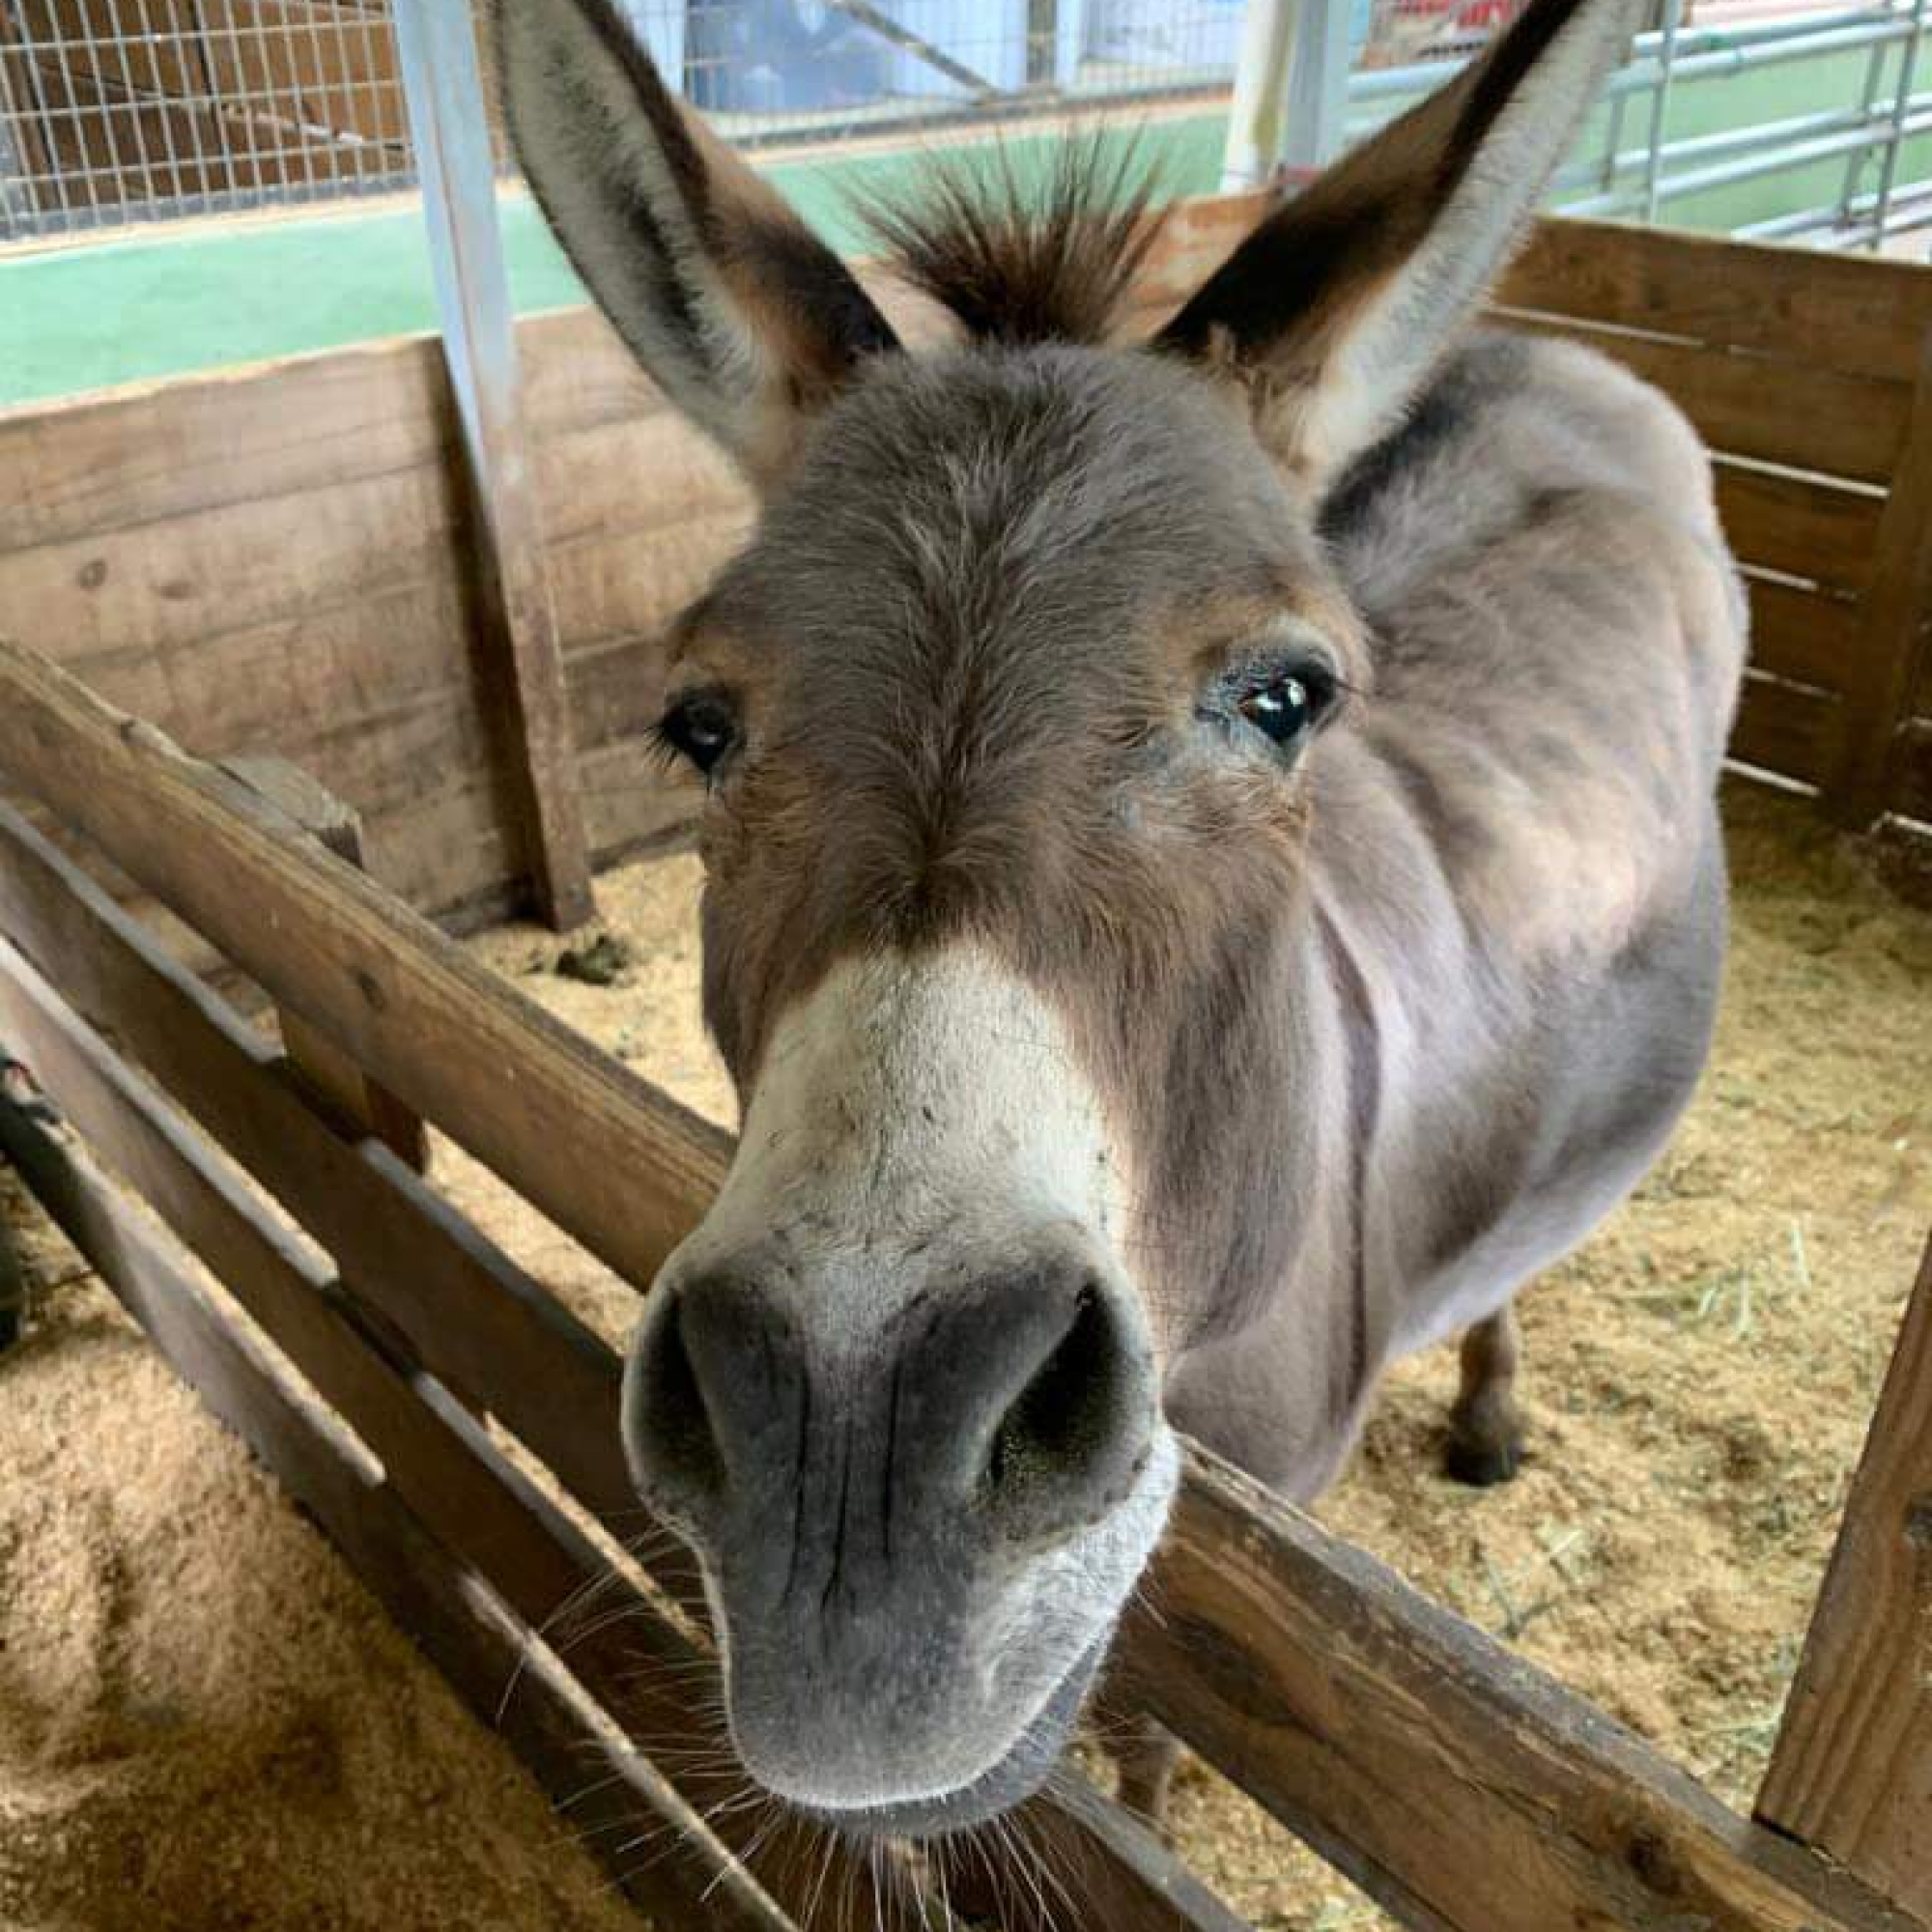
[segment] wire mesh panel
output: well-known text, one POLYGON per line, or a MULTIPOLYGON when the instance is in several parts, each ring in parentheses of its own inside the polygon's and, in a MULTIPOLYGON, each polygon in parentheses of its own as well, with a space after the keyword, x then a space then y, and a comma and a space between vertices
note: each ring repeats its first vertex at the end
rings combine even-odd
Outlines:
MULTIPOLYGON (((413 177, 388 0, 0 0, 0 239, 404 187, 413 177)), ((1141 100, 1225 89, 1238 55, 1244 0, 626 0, 625 10, 665 73, 737 141, 757 145, 1021 113, 1074 101, 1141 100)))
POLYGON ((411 179, 409 147, 386 7, 372 0, 0 0, 0 235, 59 231, 399 186, 411 179))

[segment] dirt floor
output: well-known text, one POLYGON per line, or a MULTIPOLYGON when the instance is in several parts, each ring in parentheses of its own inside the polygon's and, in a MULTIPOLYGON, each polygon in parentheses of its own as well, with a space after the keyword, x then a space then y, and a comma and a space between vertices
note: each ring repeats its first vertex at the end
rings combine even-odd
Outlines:
MULTIPOLYGON (((1741 789, 1729 800, 1737 923, 1717 1055, 1685 1128, 1635 1200, 1524 1302, 1531 1461, 1508 1491, 1469 1493, 1438 1477, 1435 1458, 1454 1367, 1445 1351, 1401 1370, 1323 1518, 1658 1742, 1734 1803, 1746 1803, 1763 1767, 1807 1607, 1932 1208, 1932 918, 1893 902, 1790 801, 1741 789)), ((494 1932, 594 1932, 633 1923, 562 1823, 386 1623, 320 1540, 185 1393, 0 1174, 0 1204, 20 1229, 33 1288, 28 1337, 0 1369, 0 1899, 6 1932, 199 1932, 488 1927, 494 1932)), ((604 881, 605 922, 628 957, 608 986, 558 976, 558 943, 521 927, 485 937, 476 949, 534 997, 698 1106, 728 1118, 728 1092, 695 1025, 694 862, 678 858, 604 881)), ((1368 1906, 1209 1776, 1190 1766, 1179 1787, 1178 1841, 1206 1878, 1259 1926, 1332 1932, 1380 1923, 1368 1906)), ((437 1171, 447 1189, 609 1332, 620 1332, 635 1304, 577 1250, 446 1147, 437 1171)))

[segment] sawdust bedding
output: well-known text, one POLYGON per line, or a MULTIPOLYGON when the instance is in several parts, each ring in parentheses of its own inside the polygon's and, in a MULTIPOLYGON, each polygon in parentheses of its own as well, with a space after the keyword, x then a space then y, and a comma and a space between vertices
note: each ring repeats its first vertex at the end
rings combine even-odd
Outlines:
MULTIPOLYGON (((1761 1775, 1807 1611, 1932 1206, 1932 918, 1895 902, 1795 803, 1740 788, 1727 801, 1736 889, 1734 943, 1715 1059, 1679 1136, 1634 1200, 1523 1302, 1531 1458, 1507 1491, 1463 1492, 1435 1472, 1453 1363, 1440 1351, 1396 1373, 1352 1466, 1320 1510, 1328 1521, 1653 1740, 1739 1804, 1761 1775)), ((636 1923, 569 1828, 392 1628, 318 1536, 186 1394, 2 1172, 0 1198, 32 1282, 27 1338, 0 1366, 0 1923, 9 1932, 330 1932, 330 1928, 597 1932, 636 1923)), ((729 1118, 729 1092, 696 1024, 695 863, 676 858, 630 867, 602 883, 608 948, 587 979, 558 975, 559 943, 526 927, 484 935, 475 950, 547 1006, 702 1109, 729 1118)), ((1179 1848, 1232 1904, 1264 1927, 1336 1932, 1380 1924, 1373 1909, 1202 1768, 1186 1769, 1176 1796, 1179 1848)), ((633 1308, 629 1294, 454 1149, 438 1148, 439 1180, 613 1337, 633 1308)))

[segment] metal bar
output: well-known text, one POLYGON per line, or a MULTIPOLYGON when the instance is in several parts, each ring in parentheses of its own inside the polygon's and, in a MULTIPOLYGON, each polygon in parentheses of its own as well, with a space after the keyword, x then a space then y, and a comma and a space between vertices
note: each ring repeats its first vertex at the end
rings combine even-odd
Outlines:
POLYGON ((1282 156, 1289 69, 1298 20, 1308 0, 1249 0, 1232 98, 1221 182, 1223 191, 1236 192, 1261 185, 1269 180, 1282 156))
MULTIPOLYGON (((1827 204, 1764 219, 1732 231, 1741 240, 1769 241, 1798 237, 1816 229, 1844 226, 1855 235, 1867 225, 1876 204, 1876 194, 1870 192, 1855 198, 1842 223, 1838 204, 1827 204)), ((1905 220, 1897 220, 1895 212, 1902 208, 1932 208, 1932 177, 1895 186, 1892 199, 1894 214, 1889 232, 1908 232, 1924 224, 1917 213, 1905 220)))
POLYGON ((1607 192, 1613 187, 1620 157, 1620 145, 1628 99, 1627 96, 1619 94, 1609 98, 1606 122, 1604 158, 1594 173, 1601 191, 1607 192))
MULTIPOLYGON (((56 57, 68 105, 65 115, 43 105, 43 117, 48 127, 50 139, 54 123, 65 118, 72 122, 77 146, 83 133, 79 105, 80 93, 75 79, 73 66, 69 57, 69 43, 64 38, 57 38, 49 43, 56 57)), ((99 218, 101 203, 93 169, 82 171, 80 183, 86 193, 86 212, 89 216, 99 218)))
POLYGON ((981 74, 952 57, 920 34, 891 18, 865 0, 826 0, 829 6, 864 26, 886 42, 913 55, 916 59, 981 99, 997 99, 999 90, 981 74))
POLYGON ((16 99, 10 62, 0 49, 0 241, 9 241, 37 231, 40 212, 36 183, 39 178, 26 138, 14 136, 16 127, 24 128, 28 109, 16 99))
MULTIPOLYGON (((1657 185, 1660 202, 1756 179, 1869 147, 1893 138, 1888 128, 1883 127, 1850 130, 1797 143, 1781 142, 1773 151, 1677 175, 1664 175, 1657 185)), ((1628 192, 1562 201, 1561 212, 1578 216, 1603 217, 1625 213, 1638 205, 1633 195, 1628 192)), ((1899 138, 1911 138, 1932 129, 1932 96, 1918 98, 1929 104, 1902 127, 1899 138)), ((1764 237, 1769 231, 1761 224, 1737 232, 1764 237)))
POLYGON ((1912 16, 1912 32, 1901 51, 1899 80, 1890 112, 1889 137, 1882 158, 1872 247, 1875 252, 1883 243, 1888 210, 1894 187, 1899 157, 1905 136, 1904 129, 1912 110, 1914 79, 1925 26, 1927 0, 1915 0, 1912 16))
MULTIPOLYGON (((1794 144, 1836 133, 1867 133, 1875 141, 1886 137, 1883 118, 1863 115, 1854 109, 1837 109, 1667 142, 1660 152, 1665 164, 1722 159, 1759 153, 1783 154, 1794 144)), ((1554 191, 1561 196, 1601 177, 1601 163, 1574 163, 1559 171, 1553 182, 1554 191)), ((1635 148, 1612 158, 1613 176, 1646 169, 1650 151, 1635 148)), ((1588 205, 1590 209, 1627 205, 1632 190, 1616 188, 1613 181, 1610 188, 1588 205)), ((1914 97, 1909 106, 1916 111, 1932 105, 1932 92, 1914 97)), ((1583 212, 1581 204, 1566 203, 1572 212, 1583 212)))
POLYGON ((1289 75, 1286 116, 1281 159, 1293 169, 1320 168, 1335 157, 1344 145, 1349 99, 1350 0, 1301 0, 1289 75))
POLYGON ((526 839, 537 898, 546 919, 558 928, 579 924, 595 911, 562 668, 519 407, 515 333, 501 242, 478 55, 469 10, 441 0, 396 0, 392 14, 425 212, 447 364, 458 406, 477 510, 478 564, 504 689, 500 695, 522 788, 526 839))
MULTIPOLYGON (((1861 102, 1861 113, 1867 118, 1877 110, 1880 87, 1886 65, 1887 45, 1874 46, 1868 57, 1861 102)), ((1851 205, 1860 190, 1860 180, 1867 158, 1861 154, 1848 158, 1839 200, 1843 220, 1840 225, 1849 226, 1851 205)))
POLYGON ((1662 152, 1679 33, 1683 15, 1683 0, 1664 0, 1662 37, 1659 54, 1659 69, 1651 101, 1647 154, 1641 201, 1641 219, 1645 225, 1655 225, 1660 197, 1659 192, 1662 152))

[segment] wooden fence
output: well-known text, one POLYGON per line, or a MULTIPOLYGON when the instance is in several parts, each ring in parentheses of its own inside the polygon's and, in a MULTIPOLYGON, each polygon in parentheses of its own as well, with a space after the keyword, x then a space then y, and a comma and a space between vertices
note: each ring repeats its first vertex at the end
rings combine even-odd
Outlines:
MULTIPOLYGON (((686 1568, 622 1557, 639 1523, 618 1445, 616 1356, 443 1201, 397 1150, 399 1116, 428 1118, 640 1289, 713 1194, 729 1153, 727 1138, 537 1010, 302 825, 302 797, 196 761, 29 650, 0 645, 0 774, 157 897, 268 992, 305 1047, 286 1056, 241 1019, 23 815, 0 810, 0 1041, 34 1070, 61 1120, 0 1098, 0 1143, 167 1355, 307 1505, 376 1591, 559 1797, 585 1791, 587 1758, 610 1774, 572 1820, 593 1843, 662 1842, 663 1854, 620 1881, 666 1920, 781 1932, 816 1882, 817 1859, 725 1804, 720 1776, 668 1778, 649 1754, 702 1730, 703 1607, 686 1568), (596 1586, 597 1613, 559 1659, 536 1634, 573 1594, 596 1586)), ((1927 1265, 1852 1503, 1758 1823, 1732 1814, 1632 1735, 1287 1506, 1196 1449, 1153 1585, 1161 1615, 1134 1619, 1120 1645, 1122 1688, 1410 1924, 1445 1932, 1548 1932, 1557 1926, 1753 1932, 1906 1932, 1932 1923, 1925 1793, 1932 1775, 1932 1698, 1920 1654, 1932 1610, 1932 1265, 1927 1265)), ((1080 1922, 1119 1932, 1234 1932, 1240 1922, 1115 1804, 1064 1771, 1021 1824, 1078 1888, 1080 1922)), ((890 1927, 958 1922, 911 1859, 850 1871, 890 1927)), ((1039 1921, 1030 1889, 1017 1878, 996 1909, 1010 1929, 1039 1921)))

